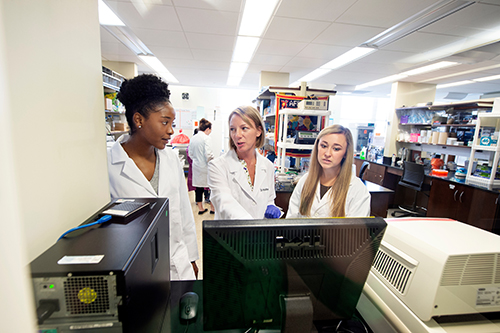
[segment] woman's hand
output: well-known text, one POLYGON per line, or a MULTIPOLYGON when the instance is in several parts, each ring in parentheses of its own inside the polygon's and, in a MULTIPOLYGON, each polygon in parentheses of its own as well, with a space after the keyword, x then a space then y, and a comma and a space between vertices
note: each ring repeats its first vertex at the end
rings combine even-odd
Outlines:
POLYGON ((191 262, 191 264, 193 268, 195 275, 196 279, 198 279, 198 274, 199 270, 195 261, 191 262))
POLYGON ((268 205, 265 214, 265 218, 271 219, 275 219, 280 217, 281 215, 281 210, 277 207, 273 205, 268 205))

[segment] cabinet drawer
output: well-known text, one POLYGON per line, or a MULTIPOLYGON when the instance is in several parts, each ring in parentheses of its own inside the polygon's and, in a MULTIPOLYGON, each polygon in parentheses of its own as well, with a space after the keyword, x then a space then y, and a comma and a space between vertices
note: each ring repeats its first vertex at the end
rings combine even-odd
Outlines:
POLYGON ((376 173, 369 169, 365 171, 365 173, 363 179, 377 184, 382 186, 384 177, 383 174, 376 173))

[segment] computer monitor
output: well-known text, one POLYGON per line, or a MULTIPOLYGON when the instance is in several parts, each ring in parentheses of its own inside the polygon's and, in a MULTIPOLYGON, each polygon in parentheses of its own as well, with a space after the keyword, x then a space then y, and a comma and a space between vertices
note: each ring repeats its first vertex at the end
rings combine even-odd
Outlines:
POLYGON ((351 318, 383 236, 387 223, 381 218, 371 218, 280 219, 274 220, 220 220, 203 222, 203 239, 204 287, 203 292, 204 330, 237 329, 253 328, 262 329, 281 329, 294 325, 320 325, 327 321, 351 318))

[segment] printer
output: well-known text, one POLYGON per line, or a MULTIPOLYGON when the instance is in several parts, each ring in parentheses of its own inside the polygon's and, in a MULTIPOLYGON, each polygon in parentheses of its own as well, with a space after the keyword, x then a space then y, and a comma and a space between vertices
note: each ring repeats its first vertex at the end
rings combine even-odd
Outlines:
MULTIPOLYGON (((387 219, 388 226, 383 240, 375 258, 363 292, 364 296, 358 304, 358 310, 372 328, 380 323, 380 316, 376 319, 372 309, 378 309, 386 322, 395 327, 394 331, 427 332, 434 332, 441 319, 446 318, 449 326, 455 321, 460 321, 467 316, 478 315, 488 316, 500 312, 500 236, 455 220, 436 218, 405 218, 401 219, 387 219)), ((500 322, 492 330, 500 331, 500 322)), ((378 329, 389 332, 388 327, 378 329)))

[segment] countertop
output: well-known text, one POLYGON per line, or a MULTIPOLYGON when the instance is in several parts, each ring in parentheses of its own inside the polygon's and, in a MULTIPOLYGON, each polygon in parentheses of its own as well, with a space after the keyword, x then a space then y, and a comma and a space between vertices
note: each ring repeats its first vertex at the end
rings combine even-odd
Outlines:
MULTIPOLYGON (((500 189, 489 189, 486 187, 481 186, 473 184, 467 184, 463 182, 456 181, 454 177, 455 173, 455 171, 449 171, 447 176, 445 177, 441 177, 433 175, 430 174, 431 170, 427 169, 425 171, 426 176, 431 178, 440 179, 448 181, 452 183, 463 185, 479 189, 491 192, 496 194, 500 194, 500 189)), ((368 161, 368 162, 379 165, 396 170, 403 171, 403 168, 398 166, 393 166, 391 165, 373 161, 368 161)), ((358 157, 354 158, 362 161, 366 160, 362 160, 358 157)))

